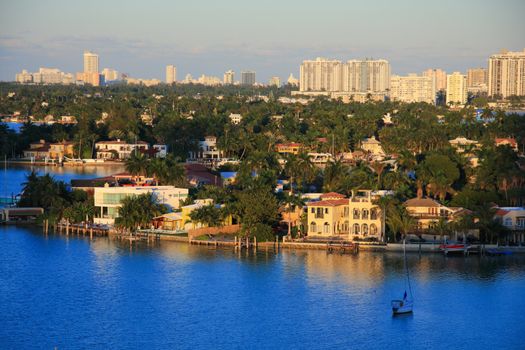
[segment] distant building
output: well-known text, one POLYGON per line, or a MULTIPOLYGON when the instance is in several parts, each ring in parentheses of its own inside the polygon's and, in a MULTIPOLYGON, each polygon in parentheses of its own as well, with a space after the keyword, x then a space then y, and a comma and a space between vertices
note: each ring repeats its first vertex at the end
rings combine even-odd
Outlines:
POLYGON ((447 80, 447 75, 445 71, 440 69, 428 69, 422 72, 423 76, 432 78, 435 85, 435 90, 438 91, 442 91, 446 90, 447 80))
POLYGON ((235 125, 240 124, 243 118, 241 114, 237 114, 231 113, 229 116, 230 122, 235 125))
POLYGON ((276 150, 279 154, 284 155, 292 154, 295 155, 299 154, 299 153, 303 147, 304 146, 300 143, 296 143, 293 142, 289 143, 282 143, 276 144, 276 150))
POLYGON ((220 78, 212 76, 207 76, 203 74, 197 81, 197 83, 202 84, 208 86, 216 86, 221 85, 221 81, 220 78))
POLYGON ((255 85, 256 81, 256 73, 253 71, 242 71, 241 74, 241 85, 255 85))
POLYGON ((381 145, 380 141, 379 141, 374 137, 376 136, 372 136, 372 137, 364 139, 361 143, 361 149, 375 157, 384 157, 385 153, 381 145))
POLYGON ((281 82, 279 77, 275 76, 270 78, 268 86, 269 84, 269 86, 273 86, 280 87, 281 86, 281 82))
POLYGON ((478 149, 481 145, 478 141, 474 140, 470 140, 464 137, 457 137, 456 139, 450 140, 449 141, 450 145, 454 148, 455 148, 458 153, 472 152, 473 150, 478 149))
POLYGON ((96 54, 89 51, 85 51, 83 55, 83 68, 84 66, 83 72, 86 73, 98 73, 99 71, 99 56, 96 54))
POLYGON ((325 91, 329 92, 334 91, 342 91, 342 65, 341 61, 318 57, 314 60, 307 60, 303 61, 300 67, 300 82, 299 86, 301 92, 312 91, 325 91))
POLYGON ((115 81, 119 80, 119 74, 116 70, 108 68, 104 68, 102 71, 102 75, 104 76, 104 80, 107 84, 107 82, 115 81))
POLYGON ((158 158, 166 158, 167 154, 167 145, 163 144, 156 144, 152 146, 153 150, 155 150, 155 157, 158 158))
POLYGON ((512 148, 515 152, 518 152, 518 144, 515 138, 497 138, 496 137, 495 142, 496 147, 503 146, 508 146, 512 148))
POLYGON ((95 144, 96 156, 97 159, 109 159, 124 160, 130 158, 132 153, 136 151, 137 152, 146 153, 149 149, 148 143, 141 141, 134 143, 128 143, 119 139, 115 141, 100 141, 95 144))
POLYGON ((367 59, 363 60, 349 60, 343 68, 342 87, 343 91, 367 93, 386 93, 390 88, 390 83, 391 69, 388 61, 381 59, 376 60, 372 59, 367 59))
POLYGON ((446 100, 447 104, 457 104, 464 105, 467 101, 467 93, 466 76, 458 72, 451 73, 447 77, 446 100))
POLYGON ((174 65, 167 65, 166 68, 166 82, 167 84, 171 84, 177 81, 176 78, 177 69, 176 68, 174 65))
POLYGON ((229 85, 233 85, 234 83, 234 76, 235 74, 233 70, 229 70, 224 73, 223 82, 224 84, 229 85))
POLYGON ((295 78, 291 72, 290 75, 288 78, 287 83, 292 86, 299 86, 299 79, 295 78))
POLYGON ((390 87, 390 96, 392 100, 405 102, 409 103, 414 102, 424 102, 432 104, 435 104, 436 96, 435 85, 433 80, 431 77, 419 76, 415 74, 410 74, 407 76, 399 76, 395 75, 391 76, 390 87))
POLYGON ((467 88, 469 92, 475 93, 483 93, 488 91, 488 72, 486 68, 475 68, 467 70, 467 88))
POLYGON ((525 49, 520 52, 511 52, 503 49, 500 54, 494 54, 489 57, 488 84, 488 96, 500 96, 504 98, 514 95, 521 96, 525 96, 525 49))
POLYGON ((41 84, 70 84, 74 82, 74 76, 70 73, 65 73, 55 68, 50 68, 40 67, 38 72, 31 73, 24 69, 21 73, 16 74, 16 82, 24 84, 30 83, 41 84))

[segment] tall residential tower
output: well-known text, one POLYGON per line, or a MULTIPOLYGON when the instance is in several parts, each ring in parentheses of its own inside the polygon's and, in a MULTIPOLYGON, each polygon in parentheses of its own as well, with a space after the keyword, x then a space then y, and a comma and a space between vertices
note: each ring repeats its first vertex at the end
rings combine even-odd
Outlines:
POLYGON ((520 52, 512 52, 504 50, 499 54, 492 55, 489 59, 488 84, 488 92, 489 96, 493 96, 498 95, 504 98, 514 95, 521 96, 525 96, 525 49, 520 52))

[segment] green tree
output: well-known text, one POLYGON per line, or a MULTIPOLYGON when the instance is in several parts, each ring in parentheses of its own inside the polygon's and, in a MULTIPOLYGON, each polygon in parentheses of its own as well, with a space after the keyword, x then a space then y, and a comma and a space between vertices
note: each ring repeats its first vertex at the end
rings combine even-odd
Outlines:
POLYGON ((140 227, 148 226, 153 218, 166 212, 166 207, 163 205, 158 203, 157 199, 153 193, 146 193, 136 196, 128 196, 121 201, 122 206, 118 210, 118 216, 115 220, 115 225, 128 231, 131 233, 140 227))

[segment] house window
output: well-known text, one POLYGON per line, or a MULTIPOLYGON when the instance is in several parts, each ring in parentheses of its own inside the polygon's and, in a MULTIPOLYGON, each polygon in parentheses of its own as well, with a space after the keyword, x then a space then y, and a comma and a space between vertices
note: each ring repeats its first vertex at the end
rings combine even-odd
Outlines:
POLYGON ((325 222, 323 226, 323 233, 327 234, 330 233, 330 224, 326 222, 325 222))
POLYGON ((371 224, 370 227, 370 234, 373 235, 377 235, 378 229, 377 231, 377 226, 375 224, 371 224))
POLYGON ((360 215, 360 211, 358 209, 354 209, 353 212, 353 219, 359 219, 360 215))
POLYGON ((314 214, 315 212, 315 208, 311 208, 311 213, 314 214))
POLYGON ((363 209, 362 214, 362 218, 363 220, 367 220, 368 219, 369 211, 367 209, 363 209))
POLYGON ((513 226, 512 223, 512 218, 505 218, 504 221, 504 226, 508 227, 512 227, 513 226))
POLYGON ((377 209, 373 208, 375 209, 371 209, 370 214, 370 219, 372 220, 376 220, 377 218, 377 209))
POLYGON ((359 225, 360 224, 354 224, 353 227, 353 232, 355 235, 359 235, 360 230, 359 225))
POLYGON ((329 213, 329 209, 327 208, 325 208, 325 214, 328 214, 329 213))
POLYGON ((343 231, 346 232, 348 232, 349 228, 349 222, 347 219, 344 223, 343 227, 343 231))
POLYGON ((317 232, 316 222, 315 224, 315 222, 311 222, 310 225, 310 232, 317 232))
POLYGON ((365 236, 368 235, 368 226, 367 224, 363 224, 362 227, 363 236, 364 234, 365 236))

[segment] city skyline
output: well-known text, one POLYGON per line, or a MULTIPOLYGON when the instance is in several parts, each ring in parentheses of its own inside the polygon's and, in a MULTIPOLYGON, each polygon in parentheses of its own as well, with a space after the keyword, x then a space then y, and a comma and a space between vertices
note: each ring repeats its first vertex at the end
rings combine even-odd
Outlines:
POLYGON ((235 71, 250 70, 256 71, 258 81, 265 82, 273 76, 286 77, 291 73, 298 77, 300 62, 320 56, 338 59, 386 58, 392 65, 392 74, 404 75, 432 68, 465 72, 468 68, 488 66, 488 56, 504 49, 519 51, 525 46, 520 35, 525 29, 519 14, 524 12, 525 4, 519 1, 507 0, 504 5, 483 1, 469 1, 430 9, 415 1, 404 1, 393 4, 386 2, 375 6, 332 1, 317 7, 294 1, 284 4, 273 2, 257 5, 233 1, 223 4, 172 4, 156 1, 146 8, 137 3, 124 6, 119 2, 106 4, 96 0, 88 5, 57 1, 46 2, 24 1, 2 5, 0 17, 0 80, 9 81, 22 69, 36 71, 40 67, 52 67, 67 72, 82 71, 78 56, 85 50, 96 52, 100 57, 100 67, 111 67, 135 77, 164 79, 166 64, 176 64, 179 77, 188 74, 221 76, 228 68, 235 71), (119 28, 113 27, 116 14, 119 18, 119 28), (481 25, 490 22, 491 26, 481 25))

